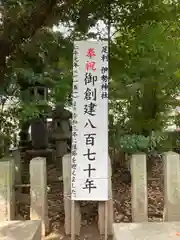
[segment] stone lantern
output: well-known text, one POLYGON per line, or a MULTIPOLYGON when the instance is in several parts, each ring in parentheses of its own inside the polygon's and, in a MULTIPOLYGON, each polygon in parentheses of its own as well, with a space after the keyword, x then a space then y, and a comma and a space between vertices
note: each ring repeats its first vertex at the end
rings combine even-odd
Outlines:
MULTIPOLYGON (((43 116, 43 114, 40 114, 40 117, 37 119, 33 119, 31 122, 31 135, 32 145, 33 149, 44 149, 48 148, 48 136, 47 123, 46 116, 43 116)), ((36 103, 36 104, 39 109, 39 111, 45 111, 47 116, 47 105, 48 95, 48 91, 47 87, 44 86, 39 84, 40 83, 36 83, 35 85, 29 88, 29 90, 31 95, 30 99, 32 97, 36 103)))
POLYGON ((69 121, 71 117, 71 113, 62 106, 60 104, 58 107, 57 105, 53 112, 52 132, 52 138, 55 143, 56 155, 56 166, 60 172, 60 175, 62 175, 62 158, 68 151, 68 141, 70 140, 71 136, 71 132, 70 123, 69 121))
POLYGON ((41 113, 38 118, 33 118, 35 119, 30 120, 29 124, 31 128, 31 133, 30 133, 32 145, 32 149, 27 149, 28 156, 29 154, 31 158, 36 157, 45 157, 52 151, 48 149, 48 136, 47 121, 47 117, 49 109, 47 102, 48 98, 48 87, 44 84, 38 83, 40 82, 28 83, 27 82, 23 83, 21 82, 20 87, 21 85, 21 92, 22 100, 28 104, 30 101, 34 102, 37 107, 41 113))

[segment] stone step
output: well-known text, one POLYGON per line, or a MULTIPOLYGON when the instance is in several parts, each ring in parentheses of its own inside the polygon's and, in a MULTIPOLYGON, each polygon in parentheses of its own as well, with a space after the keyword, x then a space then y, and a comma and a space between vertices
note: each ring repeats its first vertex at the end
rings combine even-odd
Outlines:
POLYGON ((142 223, 114 223, 113 226, 113 236, 114 236, 113 240, 176 240, 180 239, 180 222, 144 222, 142 223))
POLYGON ((12 221, 0 222, 0 240, 41 240, 41 221, 36 220, 32 221, 28 220, 29 221, 12 221))

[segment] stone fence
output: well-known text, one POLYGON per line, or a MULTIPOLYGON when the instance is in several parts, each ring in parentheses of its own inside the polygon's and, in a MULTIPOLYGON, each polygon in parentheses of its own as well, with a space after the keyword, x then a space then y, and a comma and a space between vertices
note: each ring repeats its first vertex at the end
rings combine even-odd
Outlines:
MULTIPOLYGON (((163 171, 164 179, 164 215, 163 217, 165 221, 180 221, 180 210, 179 206, 180 200, 180 159, 179 154, 172 152, 168 152, 163 154, 163 159, 164 173, 163 171)), ((147 181, 147 163, 145 154, 137 154, 132 156, 131 163, 132 188, 132 222, 139 222, 148 221, 148 204, 147 181)))
POLYGON ((177 236, 180 236, 180 210, 179 206, 180 200, 180 158, 179 154, 172 152, 168 152, 163 154, 163 160, 164 192, 164 205, 163 222, 148 222, 148 204, 147 181, 147 162, 145 154, 137 154, 132 156, 131 163, 131 174, 132 180, 131 185, 132 217, 132 223, 113 223, 113 230, 114 240, 129 239, 135 240, 152 239, 156 240, 177 239, 177 236))
MULTIPOLYGON (((16 207, 16 198, 19 191, 15 191, 16 188, 19 189, 24 186, 21 183, 21 172, 20 157, 17 152, 15 156, 1 159, 0 164, 0 222, 15 220, 17 216, 16 207)), ((40 220, 42 223, 42 235, 45 236, 45 233, 49 231, 48 213, 47 198, 47 181, 46 162, 46 158, 33 158, 30 163, 30 185, 29 183, 30 189, 30 220, 40 220)))
MULTIPOLYGON (((43 236, 49 231, 47 196, 47 183, 46 160, 45 158, 33 158, 30 163, 30 220, 42 220, 42 232, 43 236)), ((17 152, 13 157, 1 159, 0 164, 0 221, 8 221, 15 220, 15 201, 17 192, 15 190, 16 186, 21 186, 21 173, 20 158, 17 152)), ((180 210, 179 206, 180 198, 180 159, 178 154, 173 152, 166 152, 163 157, 164 173, 164 221, 180 221, 180 210)), ((132 210, 132 222, 148 222, 148 205, 147 182, 147 163, 145 154, 136 154, 132 156, 131 163, 131 168, 132 184, 131 188, 132 210)), ((63 173, 64 195, 65 223, 65 230, 66 234, 71 234, 71 201, 70 197, 71 193, 71 157, 69 153, 63 157, 63 173)), ((111 163, 109 158, 109 191, 108 212, 108 235, 112 235, 113 213, 113 203, 111 177, 111 163)), ((98 224, 100 233, 104 235, 105 229, 105 206, 103 202, 99 202, 98 207, 99 219, 98 224)), ((76 234, 79 236, 81 224, 81 215, 79 202, 75 203, 76 234)))
POLYGON ((1 222, 0 225, 0 240, 17 240, 15 239, 22 240, 42 240, 41 235, 41 221, 35 220, 36 221, 32 221, 28 220, 30 221, 9 221, 1 222))

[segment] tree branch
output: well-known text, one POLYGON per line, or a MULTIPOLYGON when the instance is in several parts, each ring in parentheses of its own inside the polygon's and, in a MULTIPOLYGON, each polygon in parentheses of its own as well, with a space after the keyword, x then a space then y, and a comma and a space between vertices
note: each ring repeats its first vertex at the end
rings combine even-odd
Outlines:
POLYGON ((7 64, 8 58, 14 54, 18 49, 23 42, 30 38, 35 34, 37 30, 44 26, 46 21, 47 21, 48 17, 52 12, 54 8, 55 7, 56 7, 60 0, 39 0, 35 6, 30 14, 23 15, 18 21, 18 25, 17 22, 13 22, 13 19, 5 18, 3 24, 4 30, 1 36, 0 37, 0 53, 1 51, 0 60, 0 86, 2 86, 4 82, 6 70, 7 70, 7 64), (14 34, 13 36, 12 34, 12 29, 14 34))

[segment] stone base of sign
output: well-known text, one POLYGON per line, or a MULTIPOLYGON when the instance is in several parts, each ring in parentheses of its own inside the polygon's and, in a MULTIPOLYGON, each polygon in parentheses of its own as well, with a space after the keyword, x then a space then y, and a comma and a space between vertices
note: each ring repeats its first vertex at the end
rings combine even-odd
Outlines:
POLYGON ((112 183, 111 179, 112 173, 111 161, 109 157, 109 176, 109 190, 108 188, 109 196, 109 200, 107 202, 107 215, 106 217, 105 214, 105 202, 99 202, 98 205, 98 218, 99 216, 98 222, 98 226, 100 234, 105 234, 105 218, 107 217, 107 224, 108 228, 107 231, 108 235, 112 235, 112 227, 114 215, 113 201, 112 196, 112 183))
POLYGON ((41 240, 41 221, 9 221, 11 222, 5 221, 7 222, 0 222, 0 240, 41 240))
POLYGON ((14 183, 14 162, 12 158, 2 158, 0 162, 0 221, 7 221, 14 220, 15 218, 15 200, 14 183))
POLYGON ((30 186, 31 184, 30 193, 31 198, 30 203, 30 219, 33 220, 41 220, 42 222, 42 235, 45 236, 45 234, 49 232, 49 225, 48 212, 47 191, 47 178, 46 163, 46 159, 44 158, 38 157, 33 159, 32 159, 30 163, 30 186))
POLYGON ((151 240, 149 239, 158 240, 177 240, 180 236, 180 222, 165 222, 157 223, 149 222, 145 222, 143 223, 117 223, 113 224, 113 236, 114 236, 113 240, 145 240, 143 239, 151 240))
POLYGON ((168 152, 164 154, 164 159, 163 157, 164 163, 164 210, 165 208, 164 215, 164 220, 167 221, 180 221, 180 210, 179 206, 180 198, 180 161, 179 154, 172 152, 168 152))
MULTIPOLYGON (((65 220, 65 231, 66 235, 70 235, 71 233, 71 193, 71 156, 72 155, 68 154, 63 157, 63 175, 64 193, 64 202, 65 220)), ((74 215, 75 221, 75 234, 78 235, 80 234, 81 222, 81 214, 79 202, 75 202, 75 217, 74 215)))
POLYGON ((131 185, 132 193, 132 221, 135 222, 139 222, 148 221, 148 209, 147 190, 147 170, 146 159, 146 155, 142 153, 143 154, 136 154, 132 155, 131 164, 131 173, 132 181, 131 185))

